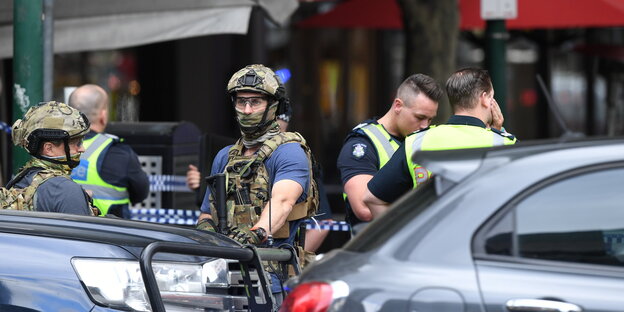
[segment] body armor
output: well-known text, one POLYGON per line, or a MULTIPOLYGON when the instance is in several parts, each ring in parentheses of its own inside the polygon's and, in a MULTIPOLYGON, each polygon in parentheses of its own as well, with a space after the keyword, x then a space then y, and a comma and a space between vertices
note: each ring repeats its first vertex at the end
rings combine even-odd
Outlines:
MULTIPOLYGON (((264 162, 281 144, 296 142, 300 144, 307 155, 310 173, 310 182, 305 201, 295 204, 286 220, 291 221, 305 218, 315 215, 318 205, 318 191, 316 183, 313 177, 312 167, 314 160, 309 148, 301 134, 294 132, 285 132, 276 135, 265 142, 254 155, 243 156, 243 145, 240 139, 229 149, 228 160, 225 170, 226 178, 226 203, 228 215, 228 227, 250 228, 255 224, 270 198, 271 184, 270 178, 264 162)), ((282 228, 273 231, 273 238, 287 238, 290 232, 289 225, 287 221, 282 228)), ((212 220, 219 220, 214 203, 213 194, 210 195, 212 220)))
MULTIPOLYGON (((6 188, 0 188, 0 205, 2 209, 23 210, 32 211, 37 210, 36 205, 36 192, 39 186, 48 180, 55 177, 62 177, 71 179, 64 165, 55 164, 51 164, 41 160, 33 158, 22 168, 20 172, 13 180, 8 183, 6 188), (15 183, 19 181, 31 171, 39 168, 42 169, 33 176, 31 184, 22 189, 12 187, 15 183)), ((92 205, 89 199, 90 210, 95 214, 96 208, 92 205)), ((89 198, 87 194, 84 195, 89 198)))

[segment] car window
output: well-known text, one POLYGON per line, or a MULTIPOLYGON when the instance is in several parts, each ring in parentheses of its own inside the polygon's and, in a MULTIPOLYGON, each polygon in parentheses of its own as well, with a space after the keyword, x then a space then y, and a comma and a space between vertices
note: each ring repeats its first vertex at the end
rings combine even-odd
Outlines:
POLYGON ((609 169, 593 170, 565 178, 544 186, 518 201, 490 230, 486 238, 485 252, 489 254, 504 255, 526 258, 572 262, 624 266, 624 185, 622 181, 624 176, 624 168, 611 168, 609 169))
POLYGON ((418 187, 416 191, 411 191, 394 204, 392 209, 370 224, 360 233, 358 234, 345 245, 344 249, 349 251, 362 252, 373 250, 389 240, 396 233, 420 214, 432 203, 438 198, 436 191, 435 184, 430 181, 418 187))

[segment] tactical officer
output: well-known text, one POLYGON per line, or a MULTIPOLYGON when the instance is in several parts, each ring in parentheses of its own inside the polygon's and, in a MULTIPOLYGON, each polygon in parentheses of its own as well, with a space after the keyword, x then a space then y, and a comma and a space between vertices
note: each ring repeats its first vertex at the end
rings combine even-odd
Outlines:
MULTIPOLYGON (((296 132, 281 132, 275 117, 284 112, 288 103, 283 85, 271 69, 262 65, 250 65, 233 74, 227 86, 227 91, 231 98, 242 137, 233 145, 228 146, 219 151, 213 162, 211 174, 226 173, 227 177, 226 199, 228 235, 241 243, 266 246, 297 245, 297 232, 302 221, 314 213, 318 204, 318 198, 316 184, 312 178, 312 157, 303 137, 296 132)), ((197 227, 202 230, 217 231, 219 218, 214 197, 209 187, 203 201, 197 227)), ((276 274, 272 274, 272 291, 279 294, 282 290, 276 274)))
POLYGON ((348 134, 337 161, 337 168, 339 169, 342 181, 346 206, 346 220, 352 226, 364 221, 372 220, 372 214, 363 201, 367 183, 378 170, 383 167, 398 148, 406 136, 416 130, 428 127, 437 113, 438 103, 443 95, 443 91, 433 78, 423 74, 414 74, 406 79, 399 87, 395 98, 390 108, 383 117, 364 121, 358 125, 348 134))
MULTIPOLYGON (((332 221, 333 218, 331 208, 322 181, 322 174, 320 166, 318 164, 314 169, 314 176, 316 180, 319 193, 319 206, 316 215, 311 218, 313 223, 317 223, 320 221, 332 221)), ((306 231, 304 249, 309 252, 315 253, 329 234, 329 230, 321 229, 311 229, 306 231)), ((200 187, 201 174, 196 166, 192 165, 189 165, 186 176, 186 183, 189 188, 195 190, 200 187)), ((292 110, 290 106, 287 106, 284 112, 276 117, 281 132, 287 132, 292 115, 292 110)))
POLYGON ((449 101, 454 113, 444 125, 432 126, 409 135, 405 142, 382 169, 368 182, 365 202, 375 216, 385 212, 389 203, 393 202, 410 189, 415 188, 429 179, 430 173, 424 168, 412 162, 413 153, 423 150, 439 150, 486 147, 515 144, 516 138, 512 135, 501 130, 504 119, 500 109, 494 98, 494 92, 490 77, 486 70, 474 68, 466 68, 456 72, 446 81, 446 88, 449 101))
POLYGON ((85 136, 84 144, 85 150, 80 159, 80 163, 72 172, 72 178, 86 189, 92 192, 95 205, 101 210, 102 215, 110 214, 120 217, 130 219, 129 203, 135 204, 144 200, 149 192, 149 181, 147 175, 142 169, 138 157, 131 147, 120 142, 119 138, 113 135, 104 133, 108 120, 108 113, 109 99, 106 91, 97 85, 89 84, 79 87, 73 91, 69 99, 69 105, 85 114, 90 121, 90 130, 85 136))
POLYGON ((51 101, 30 108, 23 118, 16 121, 13 126, 12 138, 15 145, 25 148, 32 157, 19 172, 16 177, 7 184, 6 189, 25 189, 23 194, 26 201, 24 210, 69 213, 84 215, 94 215, 89 196, 78 184, 71 180, 70 175, 71 169, 78 165, 80 156, 84 149, 82 145, 83 137, 89 128, 89 122, 85 115, 63 103, 51 101))

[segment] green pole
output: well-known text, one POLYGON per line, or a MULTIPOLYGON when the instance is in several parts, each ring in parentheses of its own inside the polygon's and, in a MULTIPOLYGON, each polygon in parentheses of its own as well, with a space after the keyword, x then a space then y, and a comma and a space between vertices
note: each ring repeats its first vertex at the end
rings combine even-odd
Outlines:
POLYGON ((506 24, 505 20, 487 20, 485 34, 486 38, 485 65, 490 74, 495 93, 495 98, 499 105, 504 116, 506 116, 507 96, 506 71, 507 67, 506 60, 506 42, 509 36, 506 29, 506 24))
MULTIPOLYGON (((13 121, 23 117, 26 111, 32 106, 37 104, 43 100, 43 8, 42 0, 14 0, 14 27, 13 40, 14 44, 13 63, 13 76, 14 80, 13 91, 13 121)), ((29 158, 28 154, 20 147, 14 147, 12 157, 13 173, 16 174, 19 168, 24 165, 29 158)))

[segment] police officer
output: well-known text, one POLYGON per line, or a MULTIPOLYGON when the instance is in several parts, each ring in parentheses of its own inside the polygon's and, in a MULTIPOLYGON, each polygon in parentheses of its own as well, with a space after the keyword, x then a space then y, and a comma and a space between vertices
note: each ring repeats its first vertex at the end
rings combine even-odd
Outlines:
POLYGON ((119 138, 113 135, 104 133, 108 120, 108 111, 109 99, 105 90, 96 85, 87 84, 77 88, 70 96, 69 105, 85 114, 90 120, 90 131, 86 134, 84 142, 85 152, 81 157, 79 166, 73 169, 72 178, 86 189, 92 192, 95 205, 101 210, 102 215, 111 214, 119 217, 130 218, 129 203, 135 204, 144 200, 149 192, 149 181, 147 175, 142 169, 138 157, 131 147, 120 142, 119 138))
POLYGON ((504 119, 499 107, 494 98, 494 92, 490 77, 486 70, 475 68, 466 68, 456 72, 447 80, 446 85, 447 94, 454 114, 445 124, 431 127, 415 132, 407 137, 404 145, 400 147, 384 168, 379 171, 368 183, 368 190, 364 200, 375 216, 385 212, 389 203, 393 202, 410 189, 415 188, 429 179, 430 173, 424 168, 412 162, 412 153, 422 150, 437 150, 488 147, 515 144, 516 138, 511 134, 501 131, 504 119))
POLYGON ((82 145, 83 137, 89 128, 89 122, 85 115, 63 103, 51 101, 30 108, 23 118, 16 121, 13 126, 12 138, 15 145, 23 147, 32 157, 14 178, 6 185, 7 189, 30 189, 25 194, 27 210, 67 213, 83 215, 94 215, 89 196, 78 184, 71 180, 70 175, 71 169, 78 165, 80 156, 84 149, 82 145))
POLYGON ((348 134, 337 161, 337 168, 339 169, 343 186, 346 208, 346 220, 352 226, 364 221, 372 220, 372 214, 363 201, 367 183, 378 170, 384 166, 403 141, 406 136, 416 130, 428 127, 437 113, 438 103, 443 95, 443 91, 434 79, 424 74, 416 74, 407 78, 399 87, 395 98, 390 108, 383 117, 364 121, 358 125, 348 134))
MULTIPOLYGON (((227 91, 231 98, 242 137, 233 145, 228 146, 219 151, 213 162, 210 174, 227 173, 227 219, 228 235, 243 244, 251 244, 263 246, 297 245, 297 233, 301 222, 315 212, 318 201, 316 185, 312 177, 312 158, 304 139, 298 133, 281 131, 275 117, 284 112, 288 103, 283 85, 271 69, 262 65, 249 65, 234 74, 227 85, 227 91)), ((209 231, 217 231, 219 218, 214 196, 208 187, 202 206, 197 228, 209 231)), ((272 274, 272 291, 281 294, 282 290, 276 274, 272 274)))

